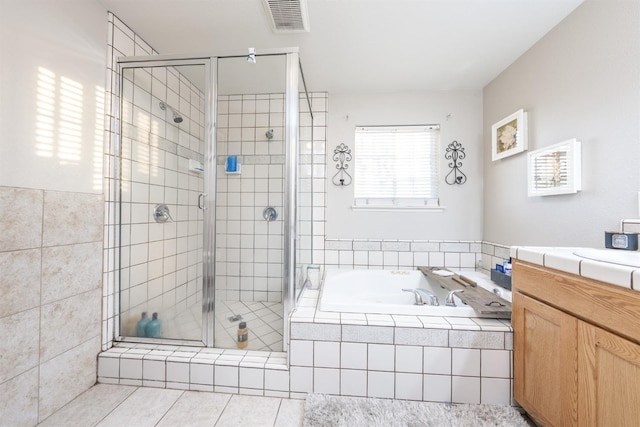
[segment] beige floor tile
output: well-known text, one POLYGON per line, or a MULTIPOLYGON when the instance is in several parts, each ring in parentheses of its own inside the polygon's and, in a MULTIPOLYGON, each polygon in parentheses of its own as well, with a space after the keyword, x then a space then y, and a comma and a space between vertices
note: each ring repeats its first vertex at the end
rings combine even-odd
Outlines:
POLYGON ((101 427, 110 427, 137 426, 135 427, 155 426, 166 413, 175 403, 184 392, 180 390, 173 390, 149 388, 139 388, 112 412, 97 425, 101 427))
POLYGON ((136 390, 136 387, 102 384, 97 384, 42 422, 39 426, 48 427, 57 427, 61 426, 70 427, 78 426, 76 427, 94 426, 136 390))
POLYGON ((167 427, 188 425, 190 427, 208 426, 213 426, 222 414, 231 397, 231 394, 211 393, 188 391, 183 394, 161 420, 156 427, 167 427))
POLYGON ((305 400, 283 399, 282 400, 275 424, 275 427, 299 427, 303 425, 304 407, 305 400))
POLYGON ((239 395, 234 394, 215 427, 234 427, 238 426, 247 427, 257 427, 272 426, 275 422, 282 399, 278 398, 259 397, 239 395))

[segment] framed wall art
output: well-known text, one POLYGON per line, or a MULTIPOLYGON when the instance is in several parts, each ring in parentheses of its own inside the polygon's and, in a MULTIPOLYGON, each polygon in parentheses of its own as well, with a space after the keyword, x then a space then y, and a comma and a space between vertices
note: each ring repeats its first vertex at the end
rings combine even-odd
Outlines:
POLYGON ((530 152, 527 157, 528 189, 528 196, 532 197, 575 193, 581 190, 581 142, 575 139, 572 139, 530 152))
POLYGON ((491 127, 492 137, 492 162, 527 150, 527 113, 521 109, 496 123, 491 127))

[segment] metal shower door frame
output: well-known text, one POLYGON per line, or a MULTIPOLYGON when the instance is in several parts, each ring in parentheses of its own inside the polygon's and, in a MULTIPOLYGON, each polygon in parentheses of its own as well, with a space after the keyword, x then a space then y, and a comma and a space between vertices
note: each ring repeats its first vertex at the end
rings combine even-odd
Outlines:
MULTIPOLYGON (((217 94, 218 60, 226 58, 247 57, 247 52, 234 51, 215 55, 160 55, 117 58, 118 74, 122 79, 122 69, 127 68, 160 66, 205 65, 205 105, 208 110, 205 116, 205 157, 204 162, 205 176, 202 196, 204 209, 203 258, 203 307, 202 341, 192 343, 214 348, 215 336, 215 256, 216 192, 217 94)), ((289 313, 293 307, 296 257, 297 163, 299 136, 299 117, 298 76, 300 59, 298 48, 258 50, 256 56, 286 55, 285 118, 285 194, 283 210, 284 251, 283 270, 283 351, 288 351, 289 333, 289 313)), ((157 343, 175 343, 175 340, 153 340, 157 343)), ((119 189, 119 176, 117 184, 119 189)))

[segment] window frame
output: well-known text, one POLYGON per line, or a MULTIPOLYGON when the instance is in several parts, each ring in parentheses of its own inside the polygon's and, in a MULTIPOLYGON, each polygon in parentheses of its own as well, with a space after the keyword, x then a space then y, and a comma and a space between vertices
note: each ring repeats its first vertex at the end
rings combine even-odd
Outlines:
MULTIPOLYGON (((420 125, 389 125, 367 126, 357 126, 354 131, 354 193, 352 209, 357 210, 384 211, 441 211, 445 208, 440 205, 440 129, 440 124, 422 124, 420 125), (429 189, 435 190, 435 194, 428 195, 424 197, 400 197, 396 196, 386 197, 378 197, 362 196, 357 194, 359 176, 359 163, 362 158, 359 152, 363 149, 359 140, 359 131, 363 134, 367 132, 384 132, 385 127, 389 132, 410 131, 412 127, 417 133, 421 128, 426 132, 437 132, 435 138, 429 135, 425 142, 430 144, 425 155, 426 160, 431 159, 429 173, 425 178, 429 183, 425 186, 429 189)), ((389 150, 388 156, 394 151, 389 150)), ((396 136, 390 136, 390 140, 396 136)))

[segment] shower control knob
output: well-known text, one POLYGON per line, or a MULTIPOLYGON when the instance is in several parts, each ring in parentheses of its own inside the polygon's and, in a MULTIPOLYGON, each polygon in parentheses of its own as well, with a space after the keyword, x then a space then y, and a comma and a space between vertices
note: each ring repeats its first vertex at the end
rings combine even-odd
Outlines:
POLYGON ((268 222, 271 222, 277 219, 278 215, 277 210, 273 207, 266 207, 263 211, 262 216, 263 214, 263 218, 268 222))
POLYGON ((159 204, 157 205, 156 205, 153 211, 153 216, 154 220, 158 223, 165 223, 170 220, 173 221, 173 219, 170 214, 169 207, 165 204, 159 204))

